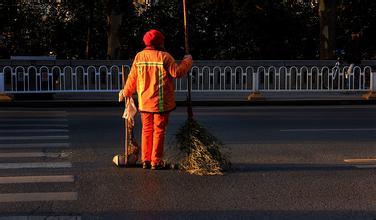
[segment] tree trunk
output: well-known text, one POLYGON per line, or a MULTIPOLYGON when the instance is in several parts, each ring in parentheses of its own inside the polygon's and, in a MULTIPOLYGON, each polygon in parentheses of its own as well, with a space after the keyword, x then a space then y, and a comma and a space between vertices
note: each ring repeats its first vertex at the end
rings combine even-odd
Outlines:
POLYGON ((122 15, 116 15, 112 14, 107 16, 108 32, 108 36, 107 55, 107 59, 119 59, 120 52, 120 48, 119 31, 122 21, 122 15))
POLYGON ((334 59, 335 41, 336 16, 336 0, 320 0, 319 5, 320 28, 320 59, 334 59))
POLYGON ((87 30, 86 42, 85 55, 86 59, 91 59, 93 54, 92 53, 92 30, 93 17, 94 3, 92 3, 89 5, 90 13, 88 14, 88 18, 87 23, 88 21, 87 30))
POLYGON ((90 59, 91 55, 91 32, 90 27, 88 27, 86 41, 85 56, 86 59, 90 59))

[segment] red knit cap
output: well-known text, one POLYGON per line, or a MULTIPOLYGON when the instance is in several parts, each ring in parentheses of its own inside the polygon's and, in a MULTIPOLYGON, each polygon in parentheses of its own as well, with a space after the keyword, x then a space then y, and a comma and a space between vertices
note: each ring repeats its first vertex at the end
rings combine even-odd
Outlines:
POLYGON ((146 46, 152 46, 159 47, 163 45, 164 44, 164 40, 165 38, 163 34, 159 31, 154 29, 151 29, 144 35, 143 40, 146 46))

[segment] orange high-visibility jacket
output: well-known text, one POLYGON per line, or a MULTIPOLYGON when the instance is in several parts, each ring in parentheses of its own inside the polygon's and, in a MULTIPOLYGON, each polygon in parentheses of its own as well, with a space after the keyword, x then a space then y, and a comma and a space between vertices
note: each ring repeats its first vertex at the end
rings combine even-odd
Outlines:
POLYGON ((192 58, 184 58, 181 63, 177 64, 172 56, 167 52, 151 49, 145 49, 137 54, 134 60, 123 91, 124 97, 130 97, 137 89, 138 96, 139 110, 142 112, 160 113, 172 111, 176 106, 175 101, 173 79, 176 78, 181 77, 188 72, 192 65, 192 58))

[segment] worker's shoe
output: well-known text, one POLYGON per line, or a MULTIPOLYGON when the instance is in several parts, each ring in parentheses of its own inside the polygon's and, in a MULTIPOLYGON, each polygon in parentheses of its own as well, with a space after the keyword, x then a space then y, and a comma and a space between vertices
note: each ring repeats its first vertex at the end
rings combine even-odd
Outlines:
POLYGON ((158 170, 165 169, 165 168, 164 164, 156 164, 158 165, 153 165, 151 166, 151 170, 158 170))
POLYGON ((144 161, 142 165, 142 168, 145 169, 150 169, 151 165, 150 161, 144 161))

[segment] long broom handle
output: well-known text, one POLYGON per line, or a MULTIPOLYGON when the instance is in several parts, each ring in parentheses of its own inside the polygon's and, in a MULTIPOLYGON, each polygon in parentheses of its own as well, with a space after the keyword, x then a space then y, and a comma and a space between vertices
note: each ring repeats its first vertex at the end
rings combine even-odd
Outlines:
MULTIPOLYGON (((185 46, 185 52, 188 56, 189 52, 189 44, 188 25, 188 17, 186 4, 186 0, 183 0, 184 21, 184 28, 185 46)), ((188 83, 187 87, 188 87, 187 106, 188 119, 191 120, 193 119, 192 103, 191 98, 191 76, 189 71, 188 76, 188 83)))
POLYGON ((188 20, 187 16, 188 17, 187 13, 186 0, 183 0, 183 4, 184 18, 184 29, 185 45, 185 53, 188 54, 189 54, 189 44, 188 27, 188 20))

